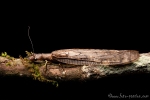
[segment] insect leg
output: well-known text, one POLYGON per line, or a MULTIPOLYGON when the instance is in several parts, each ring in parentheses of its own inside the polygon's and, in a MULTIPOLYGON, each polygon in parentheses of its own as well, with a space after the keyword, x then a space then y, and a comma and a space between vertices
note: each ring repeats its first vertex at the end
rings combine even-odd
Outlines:
POLYGON ((63 72, 64 71, 63 67, 59 62, 59 67, 62 68, 63 72))
POLYGON ((47 70, 47 62, 49 61, 45 60, 45 65, 44 63, 45 70, 45 74, 47 70))

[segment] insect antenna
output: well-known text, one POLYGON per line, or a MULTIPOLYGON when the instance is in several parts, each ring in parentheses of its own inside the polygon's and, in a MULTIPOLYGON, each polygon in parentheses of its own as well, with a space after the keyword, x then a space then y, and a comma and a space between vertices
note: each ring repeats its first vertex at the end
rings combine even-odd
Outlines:
POLYGON ((28 26, 28 36, 32 47, 33 53, 32 53, 35 59, 34 50, 33 44, 31 38, 29 34, 30 28, 30 26, 28 26))

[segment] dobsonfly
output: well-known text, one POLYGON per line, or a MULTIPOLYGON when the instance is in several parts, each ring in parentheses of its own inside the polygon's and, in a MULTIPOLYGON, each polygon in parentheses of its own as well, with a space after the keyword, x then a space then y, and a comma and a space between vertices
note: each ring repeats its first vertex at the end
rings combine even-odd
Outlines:
MULTIPOLYGON (((33 51, 33 55, 27 58, 32 61, 41 60, 45 60, 53 62, 57 62, 62 63, 76 65, 120 65, 129 64, 135 61, 139 58, 139 52, 135 50, 116 50, 98 49, 67 49, 57 50, 50 53, 46 53, 36 54, 34 52, 34 48, 33 51)), ((33 45, 29 35, 29 32, 28 35, 32 45, 32 49, 33 47, 33 45)))
POLYGON ((117 50, 95 49, 61 49, 63 50, 58 50, 51 52, 53 53, 41 54, 34 54, 34 55, 29 57, 29 58, 31 61, 38 60, 43 60, 52 61, 50 62, 56 61, 61 63, 77 65, 120 65, 127 64, 131 63, 135 61, 139 58, 139 52, 135 50, 117 50))

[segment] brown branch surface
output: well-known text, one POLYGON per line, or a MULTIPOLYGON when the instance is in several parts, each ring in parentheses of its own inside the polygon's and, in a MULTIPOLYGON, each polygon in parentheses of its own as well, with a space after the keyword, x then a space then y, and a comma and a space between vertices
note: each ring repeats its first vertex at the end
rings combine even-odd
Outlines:
POLYGON ((100 78, 109 76, 114 75, 132 74, 135 73, 150 73, 150 53, 142 53, 144 54, 140 54, 140 58, 136 61, 132 63, 127 65, 109 66, 100 66, 102 65, 96 66, 91 66, 93 65, 87 66, 77 66, 61 64, 51 63, 47 63, 45 66, 45 61, 43 62, 31 62, 25 58, 1 57, 0 55, 0 75, 14 75, 21 76, 32 77, 41 81, 48 80, 62 81, 73 80, 82 80, 80 81, 89 80, 100 79, 100 78))

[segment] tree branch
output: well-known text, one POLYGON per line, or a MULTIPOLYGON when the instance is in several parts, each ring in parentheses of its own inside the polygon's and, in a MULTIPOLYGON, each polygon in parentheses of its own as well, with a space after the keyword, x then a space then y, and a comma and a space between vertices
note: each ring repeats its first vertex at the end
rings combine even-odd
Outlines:
POLYGON ((150 73, 150 53, 142 53, 144 54, 140 54, 140 58, 135 62, 127 65, 109 66, 104 66, 98 65, 100 66, 95 66, 91 65, 87 66, 72 65, 58 64, 50 62, 49 61, 46 65, 45 61, 41 62, 40 61, 34 62, 29 61, 27 58, 14 58, 9 56, 5 56, 5 57, 0 56, 0 75, 13 75, 29 77, 34 77, 32 78, 37 79, 40 81, 48 81, 52 82, 52 80, 58 81, 77 80, 83 81, 88 80, 101 79, 99 78, 115 75, 131 74, 136 73, 150 73))

